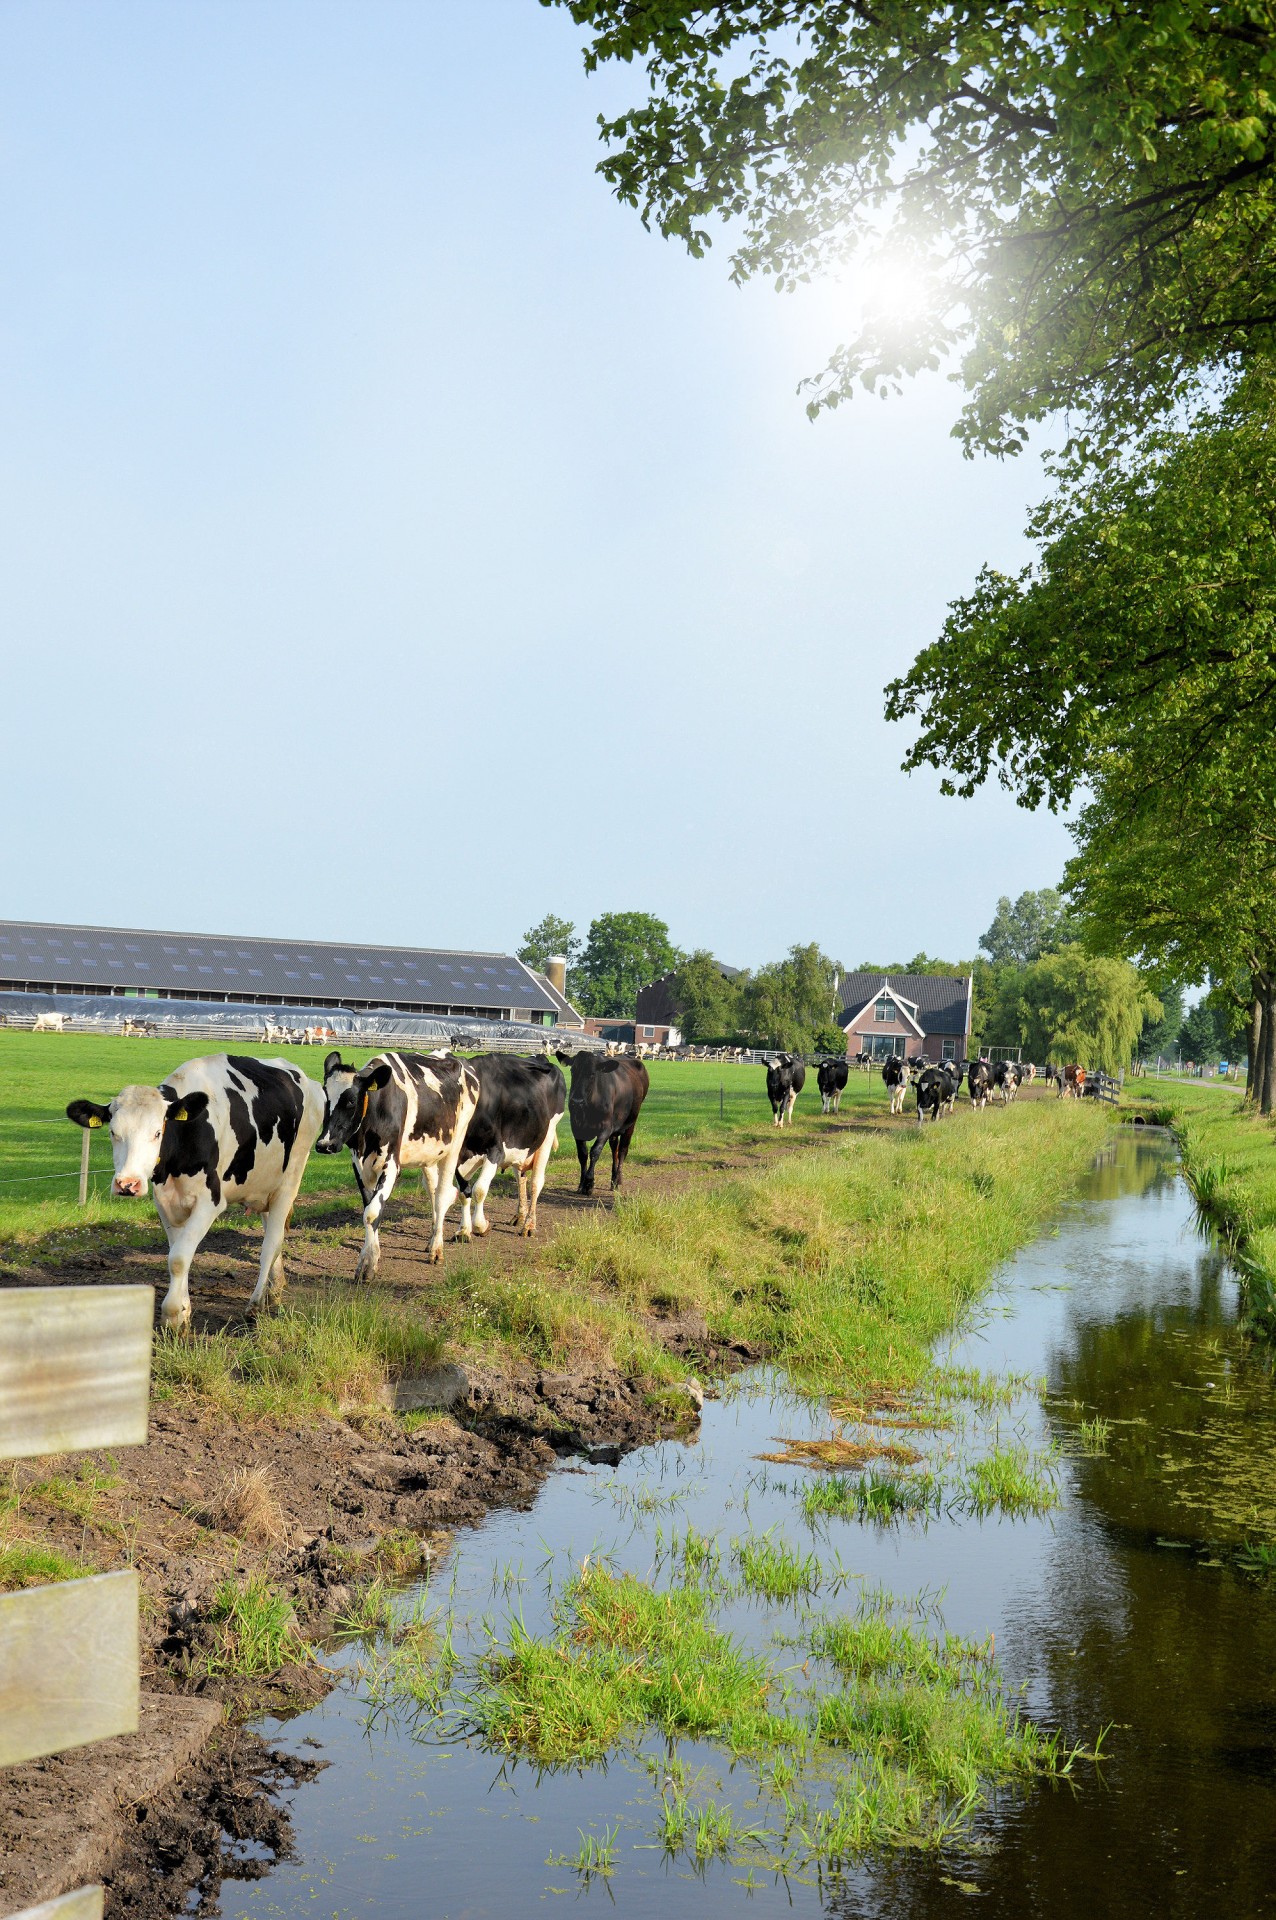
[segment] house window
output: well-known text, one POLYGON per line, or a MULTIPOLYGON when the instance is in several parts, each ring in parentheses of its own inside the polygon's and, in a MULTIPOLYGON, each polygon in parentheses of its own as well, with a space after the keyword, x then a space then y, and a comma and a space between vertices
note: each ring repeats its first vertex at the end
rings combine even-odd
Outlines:
POLYGON ((644 1025, 642 1031, 644 1039, 653 1039, 655 1031, 654 1025, 644 1025))
POLYGON ((956 1044, 954 1040, 945 1040, 942 1044, 942 1054, 941 1056, 944 1061, 951 1061, 956 1059, 956 1044))
POLYGON ((877 1022, 886 1022, 892 1020, 895 1014, 894 1004, 888 996, 884 995, 875 1002, 874 1017, 877 1022))

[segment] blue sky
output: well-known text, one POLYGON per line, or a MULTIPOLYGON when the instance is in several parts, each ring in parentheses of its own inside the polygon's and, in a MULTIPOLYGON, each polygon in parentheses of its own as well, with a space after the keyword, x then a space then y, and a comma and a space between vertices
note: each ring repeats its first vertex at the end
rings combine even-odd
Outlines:
POLYGON ((529 0, 426 4, 221 0, 215 7, 9 0, 0 21, 0 627, 5 637, 0 916, 504 949, 549 909, 582 923, 610 908, 659 912, 677 941, 750 966, 812 938, 842 960, 972 952, 1000 893, 1054 883, 1069 847, 1062 825, 996 795, 945 801, 933 776, 899 773, 905 738, 882 720, 880 688, 928 640, 982 561, 1019 566, 1026 506, 1045 489, 1036 461, 966 463, 949 435, 959 397, 937 378, 888 403, 863 398, 812 427, 795 389, 836 341, 841 289, 790 298, 729 285, 723 249, 698 263, 645 231, 596 176, 596 114, 634 95, 636 75, 584 76, 575 27, 529 0))

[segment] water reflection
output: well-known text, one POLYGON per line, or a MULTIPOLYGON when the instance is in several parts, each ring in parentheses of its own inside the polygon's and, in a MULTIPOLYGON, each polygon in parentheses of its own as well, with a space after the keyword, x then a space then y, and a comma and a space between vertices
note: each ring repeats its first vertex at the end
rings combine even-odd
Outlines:
MULTIPOLYGON (((943 1587, 947 1625, 974 1638, 995 1631, 998 1657, 1037 1718, 1080 1739, 1111 1723, 1110 1757, 1099 1778, 1002 1796, 964 1850, 877 1858, 831 1880, 745 1886, 742 1867, 667 1862, 652 1844, 655 1803, 641 1753, 577 1774, 504 1767, 462 1740, 425 1746, 392 1727, 366 1735, 357 1701, 344 1689, 287 1732, 320 1740, 332 1765, 295 1803, 303 1857, 265 1882, 224 1889, 227 1914, 511 1915, 571 1897, 638 1915, 775 1911, 885 1916, 991 1913, 1010 1915, 1203 1914, 1216 1899, 1241 1916, 1276 1908, 1276 1591, 1243 1572, 1235 1555, 1247 1538, 1276 1538, 1276 1425, 1268 1376, 1236 1332, 1237 1291, 1225 1266, 1198 1236, 1166 1142, 1129 1133, 1112 1144, 1057 1229, 1011 1263, 988 1315, 948 1351, 956 1363, 1047 1376, 1048 1394, 1007 1414, 1007 1425, 1064 1450, 1065 1505, 1048 1519, 981 1521, 947 1512, 928 1527, 880 1531, 853 1524, 804 1533, 800 1473, 757 1461, 777 1437, 827 1432, 827 1416, 762 1379, 710 1407, 697 1444, 657 1448, 611 1472, 560 1473, 528 1514, 498 1513, 458 1548, 456 1609, 472 1621, 517 1609, 532 1632, 545 1626, 551 1581, 586 1551, 608 1550, 617 1565, 648 1573, 673 1525, 731 1537, 771 1527, 901 1594, 943 1587), (621 1828, 614 1879, 584 1886, 558 1861, 584 1831, 621 1828), (1082 1420, 1110 1422, 1106 1454, 1079 1453, 1082 1420)), ((748 1808, 751 1779, 712 1748, 682 1747, 712 1793, 748 1808)), ((769 1647, 776 1616, 744 1597, 727 1612, 731 1631, 769 1647)))

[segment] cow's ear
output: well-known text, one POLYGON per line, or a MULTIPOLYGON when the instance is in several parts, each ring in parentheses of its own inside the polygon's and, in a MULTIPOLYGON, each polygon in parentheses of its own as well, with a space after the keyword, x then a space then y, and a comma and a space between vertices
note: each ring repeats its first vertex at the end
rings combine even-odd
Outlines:
POLYGON ((575 1054, 559 1049, 555 1051, 555 1057, 561 1064, 570 1066, 575 1058, 575 1054))
POLYGON ((388 1063, 382 1062, 360 1074, 359 1078, 366 1091, 383 1088, 392 1080, 392 1070, 388 1063))
POLYGON ((95 1129, 107 1124, 110 1117, 110 1107, 82 1099, 77 1099, 68 1104, 66 1111, 67 1118, 82 1128, 95 1129))
POLYGON ((339 1050, 332 1050, 325 1059, 323 1067, 323 1076, 325 1080, 333 1073, 339 1071, 349 1071, 344 1067, 339 1050))
POLYGON ((166 1114, 166 1122, 184 1123, 197 1120, 205 1116, 210 1099, 206 1091, 197 1091, 184 1096, 174 1095, 170 1101, 166 1114))

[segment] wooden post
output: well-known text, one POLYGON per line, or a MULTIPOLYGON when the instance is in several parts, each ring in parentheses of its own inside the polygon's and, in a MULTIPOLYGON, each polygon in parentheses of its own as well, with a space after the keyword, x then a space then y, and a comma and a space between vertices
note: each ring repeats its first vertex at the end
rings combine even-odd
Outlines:
POLYGON ((85 1127, 82 1131, 82 1139, 79 1184, 79 1205, 85 1206, 88 1195, 89 1156, 91 1135, 89 1130, 85 1127))
POLYGON ((725 1115, 725 1089, 724 1084, 720 1084, 720 1121, 724 1121, 725 1115))

